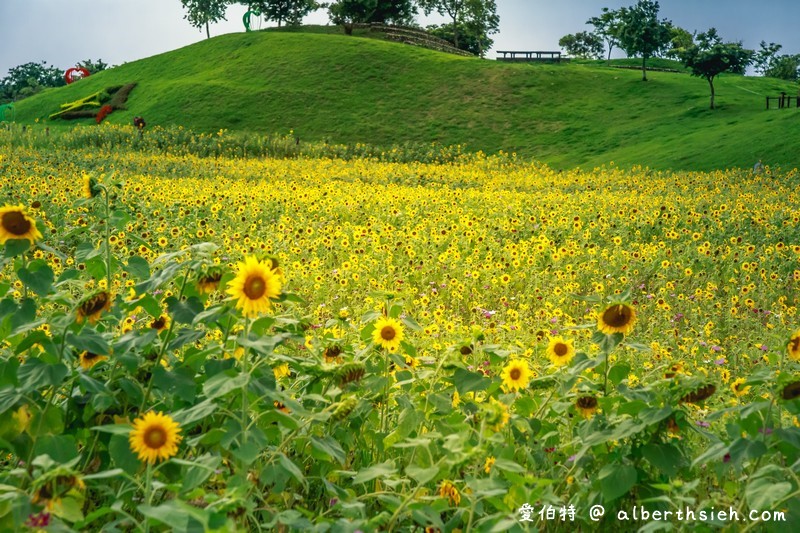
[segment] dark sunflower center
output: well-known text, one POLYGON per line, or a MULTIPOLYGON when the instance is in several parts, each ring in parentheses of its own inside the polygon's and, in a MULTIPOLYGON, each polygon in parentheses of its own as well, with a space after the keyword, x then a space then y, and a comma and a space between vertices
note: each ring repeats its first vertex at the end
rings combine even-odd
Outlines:
POLYGON ((84 315, 88 316, 101 311, 106 305, 109 297, 105 293, 101 293, 84 302, 81 306, 81 310, 84 315))
POLYGON ((554 347, 554 352, 557 356, 562 357, 568 354, 568 346, 564 343, 556 343, 554 347))
POLYGON ((514 381, 516 381, 520 379, 522 374, 521 369, 515 367, 510 370, 509 375, 510 379, 514 381))
POLYGON ((266 292, 267 284, 263 277, 256 275, 247 278, 244 285, 244 294, 251 300, 256 300, 262 298, 266 292))
POLYGON ((31 227, 31 223, 26 219, 22 212, 18 211, 13 211, 2 214, 2 225, 5 230, 14 235, 21 236, 27 234, 31 227))
POLYGON ((609 326, 617 328, 626 326, 629 322, 631 317, 629 309, 626 306, 621 305, 615 306, 608 309, 603 313, 603 322, 609 326))
POLYGON ((783 399, 788 400, 794 399, 800 396, 800 382, 794 382, 785 386, 782 392, 783 399))
POLYGON ((577 407, 584 409, 594 409, 597 405, 597 399, 590 396, 585 396, 587 397, 582 397, 577 400, 577 407))
POLYGON ((162 428, 157 426, 146 429, 143 439, 147 446, 153 449, 157 449, 162 447, 166 443, 167 437, 166 431, 162 428))
POLYGON ((386 341, 390 341, 394 339, 396 335, 395 329, 391 326, 387 325, 382 328, 381 333, 381 338, 386 341))
POLYGON ((800 336, 794 338, 792 338, 789 344, 789 348, 790 352, 794 353, 800 351, 800 336))
POLYGON ((87 351, 84 355, 84 360, 87 361, 92 361, 97 358, 99 357, 99 355, 94 353, 88 352, 87 351))
POLYGON ((160 330, 164 328, 166 324, 166 319, 162 316, 159 317, 159 318, 155 320, 151 323, 151 327, 154 329, 160 330))

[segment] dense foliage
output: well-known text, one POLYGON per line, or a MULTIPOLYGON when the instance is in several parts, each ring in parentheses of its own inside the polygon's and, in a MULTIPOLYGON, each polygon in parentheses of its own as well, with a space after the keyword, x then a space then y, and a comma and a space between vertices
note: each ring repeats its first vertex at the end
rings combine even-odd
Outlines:
MULTIPOLYGON (((142 133, 102 124, 96 145, 79 148, 81 130, 45 137, 37 131, 0 131, 0 191, 8 204, 0 208, 0 443, 6 451, 0 470, 0 519, 5 530, 49 526, 75 530, 391 530, 492 531, 521 529, 519 508, 574 507, 574 520, 539 524, 550 529, 592 529, 588 507, 602 503, 609 513, 600 525, 614 528, 616 512, 640 504, 651 512, 678 508, 780 511, 798 508, 800 362, 797 169, 666 174, 644 168, 559 172, 509 156, 449 153, 446 164, 418 162, 414 153, 357 158, 290 158, 196 157, 156 129, 142 133)), ((226 131, 195 140, 196 144, 226 146, 226 131)), ((700 524, 672 521, 671 526, 694 531, 700 524)), ((787 512, 782 530, 797 527, 787 512)))

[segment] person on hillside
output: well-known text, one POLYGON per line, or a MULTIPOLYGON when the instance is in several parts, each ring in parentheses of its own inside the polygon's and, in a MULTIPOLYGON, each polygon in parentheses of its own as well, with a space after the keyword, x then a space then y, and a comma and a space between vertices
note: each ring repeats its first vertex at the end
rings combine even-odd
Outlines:
POLYGON ((755 164, 753 167, 753 173, 756 174, 760 174, 764 172, 764 166, 761 159, 759 159, 755 164))

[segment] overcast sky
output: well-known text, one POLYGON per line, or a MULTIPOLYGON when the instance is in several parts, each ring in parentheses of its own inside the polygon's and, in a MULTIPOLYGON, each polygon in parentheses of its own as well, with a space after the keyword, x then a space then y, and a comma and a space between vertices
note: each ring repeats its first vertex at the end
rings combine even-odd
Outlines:
MULTIPOLYGON (((31 61, 45 61, 60 68, 68 68, 85 59, 101 59, 111 64, 120 64, 178 48, 203 39, 205 34, 190 26, 183 17, 184 13, 180 0, 0 0, 0 78, 5 76, 9 68, 31 61)), ((783 44, 782 53, 800 54, 800 0, 661 0, 661 16, 690 31, 704 31, 713 25, 725 40, 743 41, 746 47, 756 50, 761 40, 783 44)), ((634 4, 635 0, 620 1, 602 0, 496 0, 500 22, 500 32, 494 36, 496 50, 558 50, 558 39, 565 34, 591 29, 584 25, 587 19, 600 13, 602 7, 616 8, 634 4)), ((212 35, 243 31, 242 17, 246 9, 242 4, 229 7, 227 21, 211 26, 212 35)), ((307 24, 325 24, 329 21, 323 10, 306 17, 307 24)), ((422 18, 421 24, 442 22, 440 17, 422 18)))

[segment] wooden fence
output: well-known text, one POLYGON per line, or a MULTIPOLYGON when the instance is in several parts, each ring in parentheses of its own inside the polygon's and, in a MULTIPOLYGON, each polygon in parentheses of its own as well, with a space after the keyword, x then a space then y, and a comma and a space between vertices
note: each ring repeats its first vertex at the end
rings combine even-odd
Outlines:
POLYGON ((770 109, 770 101, 775 100, 777 104, 777 108, 779 109, 792 107, 792 100, 794 100, 795 106, 796 108, 800 108, 800 98, 797 96, 790 96, 785 93, 781 93, 781 95, 777 97, 766 96, 766 109, 770 109))

